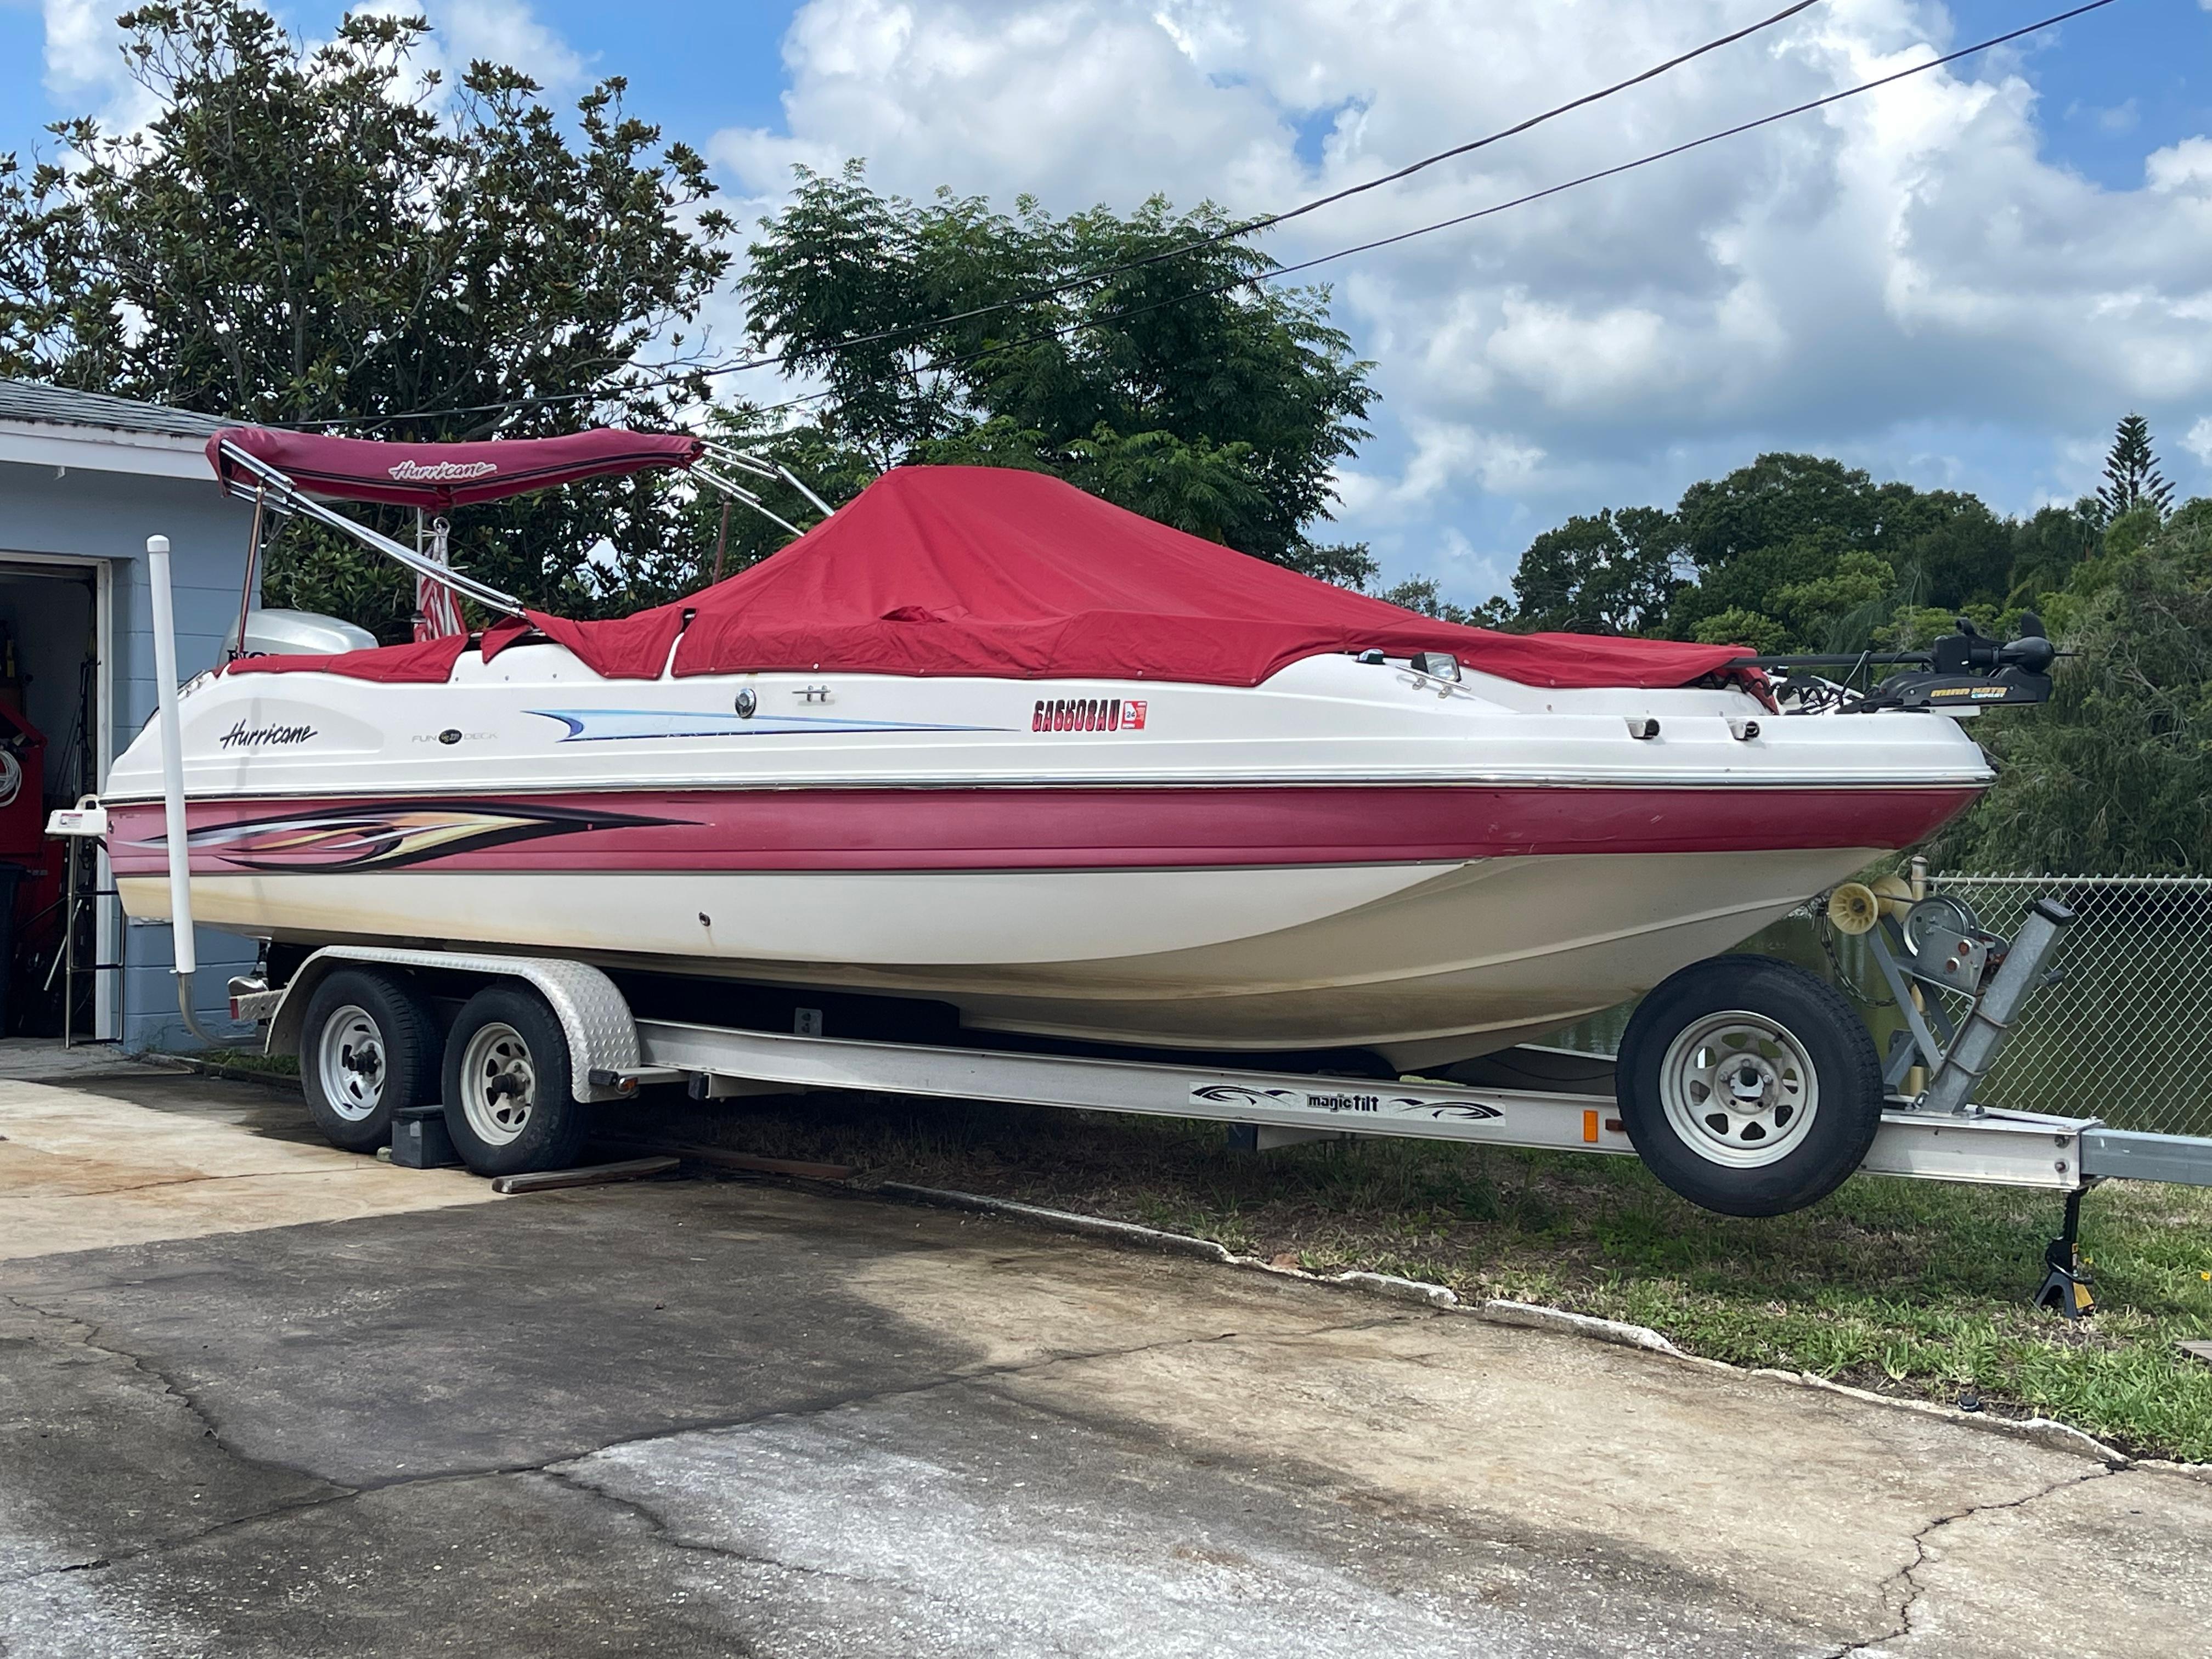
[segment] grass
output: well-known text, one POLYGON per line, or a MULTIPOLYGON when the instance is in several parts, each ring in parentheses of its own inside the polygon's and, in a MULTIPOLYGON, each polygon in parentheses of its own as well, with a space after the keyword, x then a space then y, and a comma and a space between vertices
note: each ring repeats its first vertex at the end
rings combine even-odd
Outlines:
POLYGON ((191 1057, 199 1062, 227 1072, 255 1073, 274 1078, 295 1078, 300 1074, 296 1058, 289 1054, 269 1055, 255 1049, 216 1048, 191 1057))
POLYGON ((613 1112, 609 1128, 858 1167, 867 1176, 993 1194, 1212 1237, 1240 1252, 1327 1273, 1358 1267, 1447 1284, 1464 1297, 1508 1296, 1649 1325, 1690 1352, 1741 1364, 1800 1370, 1878 1390, 1954 1403, 1972 1394, 1991 1412, 2053 1416, 2141 1455, 2212 1462, 2212 1367, 2181 1353, 2176 1342, 2212 1337, 2212 1192, 2126 1182, 2094 1192, 2084 1204, 2083 1253, 2094 1264, 2100 1312, 2073 1324, 2028 1305, 2062 1208, 2057 1195, 1860 1176, 1810 1211, 1765 1221, 1716 1217, 1676 1199, 1632 1160, 1376 1139, 1306 1145, 1258 1155, 1228 1151, 1218 1126, 974 1103, 826 1096, 700 1105, 672 1092, 613 1112))

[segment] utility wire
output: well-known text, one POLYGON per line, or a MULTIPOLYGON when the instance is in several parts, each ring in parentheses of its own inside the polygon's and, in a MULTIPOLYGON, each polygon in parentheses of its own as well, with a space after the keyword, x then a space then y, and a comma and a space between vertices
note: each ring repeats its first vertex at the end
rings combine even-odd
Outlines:
MULTIPOLYGON (((1388 185, 1445 161, 1486 148, 1654 79, 1705 55, 1776 26, 1820 3, 1820 0, 1796 0, 1778 13, 1703 44, 1621 81, 1589 93, 1480 138, 1433 154, 1384 174, 1307 201, 1277 213, 1266 214, 1182 244, 1067 277, 1054 284, 921 323, 905 324, 842 339, 820 349, 837 353, 898 337, 929 333, 981 317, 1040 302, 1085 285, 1146 267, 1264 230, 1355 196, 1388 185)), ((487 412, 524 404, 579 400, 598 394, 575 393, 514 401, 300 423, 304 426, 328 427, 416 418, 430 415, 487 412)), ((781 365, 799 353, 787 351, 690 372, 716 375, 781 365)))
MULTIPOLYGON (((1891 74, 1646 155, 1483 208, 1367 242, 1340 248, 1298 263, 1211 285, 1100 317, 1086 318, 1060 327, 995 343, 984 349, 929 366, 939 370, 960 367, 1022 345, 1040 343, 1138 318, 1154 311, 1280 279, 1345 258, 1464 224, 1684 154, 1688 151, 1867 93, 1990 49, 2112 3, 2116 0, 2087 0, 2087 3, 1891 74)), ((759 410, 757 413, 768 414, 817 401, 833 394, 824 390, 759 410)))
MULTIPOLYGON (((2086 3, 1869 81, 1490 206, 1328 252, 1307 260, 1235 278, 1133 307, 994 343, 981 350, 928 365, 937 371, 960 367, 1023 345, 1042 343, 1132 319, 1176 304, 1188 303, 1295 275, 1331 262, 1468 223, 1664 161, 1712 143, 1835 104, 1954 63, 2115 3, 2115 0, 2087 0, 2086 3)), ((482 412, 586 399, 613 401, 609 392, 596 392, 517 399, 450 410, 428 410, 335 422, 303 423, 319 426, 393 421, 444 414, 482 412)), ((771 365, 781 358, 763 358, 718 368, 666 376, 626 390, 638 391, 690 378, 693 373, 717 374, 771 365)), ((827 389, 760 408, 756 414, 771 414, 816 402, 834 394, 827 389)), ((844 344, 857 344, 868 337, 857 337, 844 344)))

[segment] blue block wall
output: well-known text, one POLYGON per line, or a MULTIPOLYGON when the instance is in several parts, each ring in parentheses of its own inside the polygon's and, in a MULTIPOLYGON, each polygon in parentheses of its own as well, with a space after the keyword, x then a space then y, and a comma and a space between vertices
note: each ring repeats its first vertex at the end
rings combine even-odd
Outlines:
MULTIPOLYGON (((28 553, 95 557, 110 562, 112 581, 111 692, 115 719, 112 752, 119 756, 155 710, 157 698, 144 541, 155 533, 169 538, 180 680, 216 665, 238 609, 251 521, 251 506, 222 495, 212 479, 176 479, 37 465, 0 464, 0 554, 28 553)), ((126 1050, 198 1048, 178 1010, 170 929, 166 923, 140 926, 125 923, 120 1034, 126 1050)), ((239 936, 203 927, 195 929, 199 970, 194 981, 194 1005, 204 1023, 219 1031, 228 1025, 226 981, 253 963, 258 947, 239 936)))

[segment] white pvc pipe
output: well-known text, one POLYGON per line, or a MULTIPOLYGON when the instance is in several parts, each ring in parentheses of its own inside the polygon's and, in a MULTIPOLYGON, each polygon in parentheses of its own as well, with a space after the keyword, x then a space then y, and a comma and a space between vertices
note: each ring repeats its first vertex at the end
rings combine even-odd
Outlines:
POLYGON ((179 713, 175 635, 168 538, 155 534, 146 542, 152 611, 155 674, 162 763, 165 830, 173 943, 174 973, 189 977, 197 969, 190 887, 190 854, 185 801, 179 713))
POLYGON ((155 534, 146 544, 152 611, 159 722, 162 756, 164 817, 173 939, 173 959, 179 1008, 187 1028, 209 1046, 219 1046, 219 1040, 202 1025, 192 1006, 192 980, 198 968, 190 889, 190 851, 185 799, 178 696, 175 635, 168 538, 155 534))

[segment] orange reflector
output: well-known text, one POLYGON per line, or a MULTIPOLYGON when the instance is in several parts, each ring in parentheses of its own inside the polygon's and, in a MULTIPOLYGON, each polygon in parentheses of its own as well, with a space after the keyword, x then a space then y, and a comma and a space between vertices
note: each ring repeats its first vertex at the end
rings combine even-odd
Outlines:
POLYGON ((1583 1113, 1583 1138, 1585 1143, 1595 1144, 1599 1140, 1599 1111, 1589 1109, 1583 1113))

